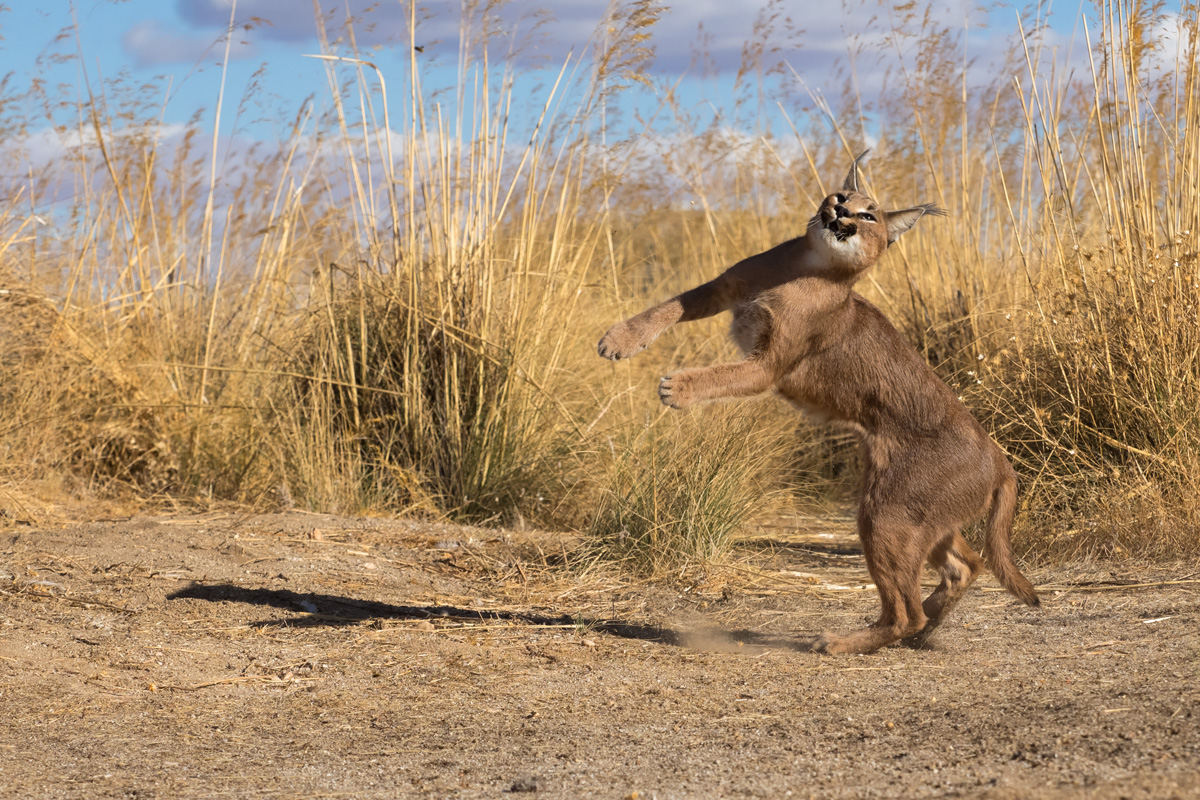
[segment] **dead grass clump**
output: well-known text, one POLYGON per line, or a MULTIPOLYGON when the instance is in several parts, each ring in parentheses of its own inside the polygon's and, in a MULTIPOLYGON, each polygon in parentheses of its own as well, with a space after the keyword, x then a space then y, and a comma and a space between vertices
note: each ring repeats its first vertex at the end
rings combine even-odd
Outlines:
POLYGON ((608 439, 608 452, 600 455, 608 467, 603 476, 602 487, 588 530, 596 550, 604 559, 620 562, 636 573, 660 577, 703 562, 719 561, 729 553, 734 535, 752 520, 771 514, 778 499, 778 477, 785 452, 778 437, 761 426, 751 407, 719 406, 706 409, 704 414, 663 414, 617 439, 608 439))
POLYGON ((1200 524, 1194 499, 1200 495, 1200 376, 1200 332, 1195 317, 1200 298, 1193 267, 1164 253, 1106 258, 1094 267, 1095 253, 1084 252, 1085 269, 1066 291, 1047 291, 1042 315, 1033 316, 1023 336, 1031 342, 1009 352, 985 401, 993 404, 994 422, 1004 426, 1003 440, 1027 476, 1028 514, 1040 519, 1032 543, 1051 552, 1076 551, 1092 554, 1193 555, 1200 552, 1200 524))
POLYGON ((73 322, 55 308, 51 300, 27 285, 8 283, 0 296, 0 335, 7 345, 0 363, 0 404, 10 422, 3 427, 6 452, 20 455, 24 464, 8 462, 14 478, 23 478, 40 471, 61 470, 74 476, 80 491, 107 494, 123 491, 152 495, 178 488, 178 462, 159 415, 149 402, 140 376, 127 370, 113 357, 101 333, 76 327, 87 320, 73 322))
MULTIPOLYGON (((520 367, 520 357, 532 358, 515 328, 503 319, 489 327, 489 310, 463 287, 450 308, 426 302, 414 307, 410 296, 377 279, 364 279, 338 296, 331 295, 313 304, 308 327, 288 372, 295 374, 295 434, 301 442, 314 427, 326 429, 345 463, 355 465, 359 486, 354 504, 361 508, 382 507, 448 515, 467 520, 499 519, 505 514, 544 516, 549 484, 557 472, 550 458, 557 432, 551 400, 520 367)), ((293 454, 288 474, 293 494, 320 505, 321 496, 312 494, 311 474, 293 454)))

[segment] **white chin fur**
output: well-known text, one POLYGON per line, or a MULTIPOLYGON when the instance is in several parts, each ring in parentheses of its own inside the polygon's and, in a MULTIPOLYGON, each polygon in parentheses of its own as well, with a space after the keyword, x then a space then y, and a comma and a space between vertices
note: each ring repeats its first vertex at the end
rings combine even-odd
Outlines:
POLYGON ((818 232, 817 240, 835 257, 845 259, 856 259, 860 255, 862 243, 860 236, 855 235, 841 241, 828 228, 821 228, 818 232))

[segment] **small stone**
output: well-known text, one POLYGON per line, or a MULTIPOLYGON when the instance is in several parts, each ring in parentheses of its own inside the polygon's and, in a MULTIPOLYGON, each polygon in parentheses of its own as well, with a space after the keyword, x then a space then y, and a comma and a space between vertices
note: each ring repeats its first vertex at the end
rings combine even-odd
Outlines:
POLYGON ((516 780, 508 791, 514 793, 521 792, 537 792, 540 786, 540 780, 535 776, 526 776, 516 780))

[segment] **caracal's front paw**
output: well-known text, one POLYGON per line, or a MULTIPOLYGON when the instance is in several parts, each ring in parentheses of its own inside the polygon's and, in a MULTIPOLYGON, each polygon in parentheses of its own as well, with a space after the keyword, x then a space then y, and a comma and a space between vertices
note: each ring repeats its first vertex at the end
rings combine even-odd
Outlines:
POLYGON ((600 356, 614 361, 631 357, 646 348, 649 343, 625 322, 622 322, 610 329, 599 342, 597 349, 600 356))
POLYGON ((694 381, 685 373, 679 373, 661 378, 658 391, 660 399, 663 404, 676 409, 683 409, 693 404, 697 399, 694 381))

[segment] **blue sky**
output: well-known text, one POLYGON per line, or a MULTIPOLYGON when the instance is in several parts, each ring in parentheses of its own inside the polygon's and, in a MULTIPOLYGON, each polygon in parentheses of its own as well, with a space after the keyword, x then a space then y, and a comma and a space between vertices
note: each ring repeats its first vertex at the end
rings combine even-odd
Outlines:
MULTIPOLYGON (((233 0, 52 0, 8 0, 0 12, 0 73, 10 75, 7 93, 21 93, 36 76, 74 97, 85 97, 84 69, 96 93, 105 81, 121 78, 126 86, 146 86, 149 107, 159 107, 165 123, 180 124, 198 115, 207 126, 218 96, 225 36, 233 0)), ((756 23, 769 28, 768 44, 778 49, 769 59, 789 66, 813 92, 835 87, 834 64, 847 65, 847 53, 859 48, 858 73, 869 95, 873 58, 894 66, 905 56, 879 39, 890 11, 866 0, 818 3, 757 0, 677 0, 652 29, 656 57, 649 77, 665 86, 676 82, 685 106, 713 116, 732 115, 733 88, 745 41, 752 38, 756 23), (700 49, 708 54, 703 64, 696 61, 700 49)), ((315 95, 319 104, 329 102, 323 63, 302 56, 320 52, 311 0, 237 0, 222 131, 265 140, 281 135, 307 95, 315 95), (235 121, 235 107, 252 85, 255 103, 235 121)), ((521 61, 533 77, 524 95, 534 107, 568 52, 583 52, 607 5, 606 0, 514 0, 497 11, 497 25, 523 43, 521 61)), ((403 87, 409 57, 406 4, 395 0, 323 0, 331 35, 337 36, 344 6, 359 16, 359 45, 395 87, 403 87)), ((1016 32, 1016 10, 1005 3, 981 9, 973 2, 934 0, 917 5, 930 8, 939 23, 967 31, 967 55, 985 67, 1016 32)), ((418 57, 432 84, 453 84, 460 4, 451 0, 427 0, 417 26, 418 57)), ((1046 34, 1049 44, 1065 51, 1085 7, 1074 3, 1055 7, 1046 34)), ((798 85, 791 85, 795 112, 811 104, 798 85)), ((1074 48, 1082 50, 1082 38, 1076 35, 1074 48)))

